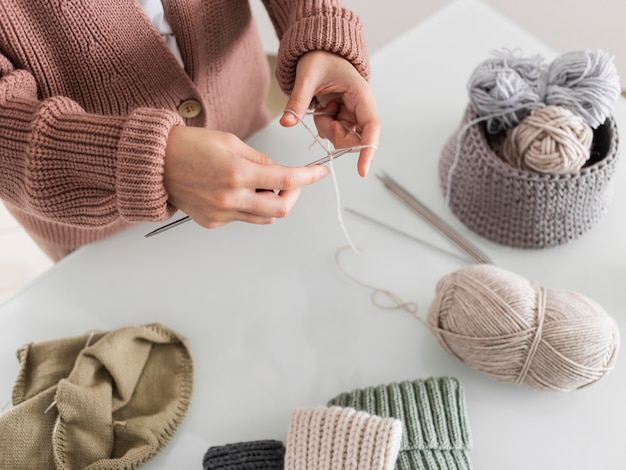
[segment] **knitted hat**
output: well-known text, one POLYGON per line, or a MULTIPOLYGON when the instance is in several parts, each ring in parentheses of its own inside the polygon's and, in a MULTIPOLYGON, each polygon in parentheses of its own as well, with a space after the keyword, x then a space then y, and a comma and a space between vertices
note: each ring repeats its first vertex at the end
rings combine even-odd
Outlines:
POLYGON ((469 126, 458 139, 461 128, 477 117, 469 105, 459 129, 452 135, 444 147, 439 162, 439 175, 442 188, 447 195, 450 209, 466 226, 488 239, 509 246, 520 248, 544 248, 559 245, 575 239, 596 225, 607 212, 612 195, 615 166, 617 158, 618 136, 615 120, 611 117, 594 131, 591 157, 585 167, 573 174, 543 174, 530 171, 514 169, 502 161, 495 153, 487 140, 484 123, 480 123, 469 126))
POLYGON ((384 417, 393 417, 402 421, 404 431, 396 468, 400 470, 467 470, 471 468, 468 452, 471 446, 471 437, 465 407, 464 391, 459 382, 453 378, 443 377, 389 384, 343 393, 328 402, 328 406, 341 406, 354 408, 384 417))
POLYGON ((205 454, 203 460, 203 466, 204 470, 280 470, 284 469, 285 447, 282 442, 273 440, 263 440, 261 441, 255 441, 229 444, 221 446, 214 446, 209 448, 205 454))
POLYGON ((110 332, 24 345, 17 353, 20 364, 20 371, 13 389, 13 407, 0 415, 0 468, 96 469, 134 469, 152 457, 168 442, 180 423, 189 404, 193 377, 192 363, 186 339, 161 325, 129 327, 110 332))
POLYGON ((402 434, 402 425, 399 420, 374 416, 363 411, 359 412, 352 408, 332 407, 296 409, 292 414, 287 439, 285 461, 285 470, 317 470, 321 469, 344 470, 393 470, 396 461, 402 434))

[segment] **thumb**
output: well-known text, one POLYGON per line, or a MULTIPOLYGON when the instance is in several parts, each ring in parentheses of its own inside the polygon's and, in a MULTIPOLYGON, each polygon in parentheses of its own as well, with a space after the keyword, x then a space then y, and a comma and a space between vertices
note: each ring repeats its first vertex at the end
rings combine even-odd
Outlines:
POLYGON ((291 127, 299 123, 300 120, 304 118, 314 97, 315 90, 312 81, 300 80, 296 79, 293 90, 286 105, 285 110, 280 120, 280 124, 285 127, 291 127))

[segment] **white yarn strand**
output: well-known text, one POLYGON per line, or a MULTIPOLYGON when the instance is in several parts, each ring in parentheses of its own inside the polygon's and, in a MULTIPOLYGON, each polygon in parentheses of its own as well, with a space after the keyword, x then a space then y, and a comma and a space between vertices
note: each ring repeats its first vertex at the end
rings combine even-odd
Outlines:
MULTIPOLYGON (((353 251, 358 254, 362 253, 361 249, 358 248, 353 241, 350 235, 342 215, 341 199, 339 185, 333 163, 333 153, 320 137, 307 124, 303 118, 302 118, 294 111, 290 109, 284 110, 295 116, 307 131, 326 153, 329 158, 329 167, 334 187, 336 203, 336 214, 339 225, 348 244, 353 251)), ((350 147, 350 151, 358 151, 367 148, 378 148, 374 145, 366 145, 368 144, 350 147)), ((345 128, 360 138, 360 135, 355 131, 348 128, 344 125, 345 128)), ((309 114, 317 115, 316 111, 309 114)), ((318 114, 325 115, 329 113, 320 113, 318 114)))

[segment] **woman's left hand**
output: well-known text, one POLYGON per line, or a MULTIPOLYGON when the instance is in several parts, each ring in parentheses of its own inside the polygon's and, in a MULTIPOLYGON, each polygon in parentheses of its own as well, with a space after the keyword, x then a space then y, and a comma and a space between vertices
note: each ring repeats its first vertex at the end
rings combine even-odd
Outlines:
MULTIPOLYGON (((361 149, 358 161, 358 172, 363 178, 367 175, 379 143, 381 126, 377 112, 375 99, 369 83, 362 77, 350 62, 338 55, 324 51, 311 51, 302 56, 298 62, 294 87, 286 107, 302 119, 313 102, 317 101, 315 123, 320 136, 331 141, 336 149, 364 145, 373 146, 361 149)), ((279 122, 287 128, 298 124, 298 118, 289 112, 285 112, 279 122)))

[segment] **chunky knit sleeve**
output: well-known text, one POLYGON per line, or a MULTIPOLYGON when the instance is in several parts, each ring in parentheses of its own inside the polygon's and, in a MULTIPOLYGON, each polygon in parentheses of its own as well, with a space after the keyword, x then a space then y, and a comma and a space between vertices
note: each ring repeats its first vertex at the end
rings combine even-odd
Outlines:
POLYGON ((353 12, 342 7, 339 0, 263 0, 280 41, 276 74, 278 82, 284 92, 289 94, 293 88, 298 59, 307 52, 314 50, 323 50, 339 54, 352 63, 364 78, 369 79, 369 61, 361 22, 353 12))
POLYGON ((181 118, 174 112, 156 109, 139 108, 127 116, 106 116, 86 113, 76 102, 64 97, 54 97, 39 101, 36 84, 31 74, 23 70, 15 70, 7 59, 0 55, 0 189, 0 197, 26 212, 42 218, 74 226, 91 227, 105 226, 120 218, 130 221, 149 221, 164 220, 173 214, 174 208, 168 206, 163 181, 164 156, 167 137, 172 126, 182 124, 181 118))

